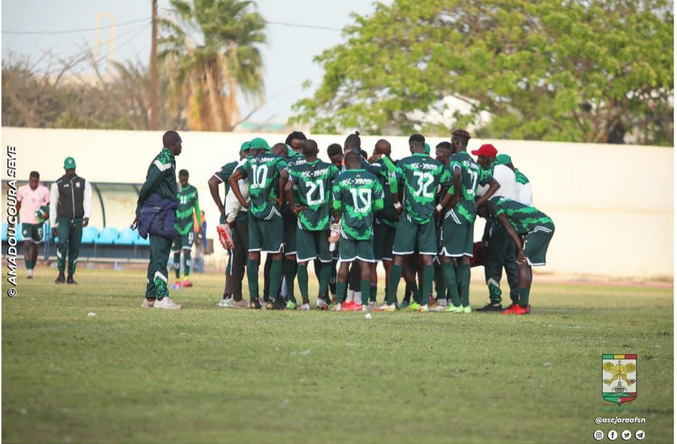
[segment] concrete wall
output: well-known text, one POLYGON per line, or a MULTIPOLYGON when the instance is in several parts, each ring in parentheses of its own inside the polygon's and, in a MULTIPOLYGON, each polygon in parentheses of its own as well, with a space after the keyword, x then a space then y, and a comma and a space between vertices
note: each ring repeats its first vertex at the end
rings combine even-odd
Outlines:
MULTIPOLYGON (((558 273, 589 274, 623 277, 673 276, 673 149, 650 147, 521 141, 504 141, 471 139, 469 149, 476 149, 483 143, 493 143, 499 151, 511 155, 515 165, 529 177, 533 184, 536 206, 555 220, 556 232, 549 251, 547 271, 558 273)), ((143 182, 149 163, 161 148, 161 132, 54 130, 3 128, 3 144, 16 146, 18 154, 18 176, 26 179, 31 170, 38 170, 45 180, 54 180, 63 174, 63 161, 66 156, 74 156, 78 165, 78 173, 91 181, 112 182, 143 182)), ((177 168, 190 170, 192 184, 199 189, 202 207, 206 212, 212 238, 219 216, 206 184, 209 177, 225 163, 236 159, 240 143, 255 135, 220 133, 186 132, 182 134, 184 151, 177 159, 177 168)), ((408 155, 408 146, 404 137, 389 137, 395 159, 408 155)), ((312 135, 323 151, 330 143, 343 143, 345 136, 312 135)), ((363 136, 363 147, 370 153, 378 137, 363 136)), ((134 208, 130 206, 123 215, 118 213, 115 219, 132 221, 134 208)), ((258 134, 272 143, 284 140, 281 135, 258 134)), ((442 138, 433 138, 428 141, 433 148, 442 138)), ((483 220, 476 225, 476 235, 480 234, 483 220)))

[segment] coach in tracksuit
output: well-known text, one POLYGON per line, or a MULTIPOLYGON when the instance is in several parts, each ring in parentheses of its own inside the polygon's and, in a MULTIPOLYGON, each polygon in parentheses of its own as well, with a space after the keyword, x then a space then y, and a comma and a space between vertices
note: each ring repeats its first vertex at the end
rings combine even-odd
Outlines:
POLYGON ((92 192, 90 184, 87 180, 76 175, 76 163, 72 157, 67 157, 64 162, 65 175, 52 184, 50 195, 50 223, 53 238, 58 236, 57 259, 59 274, 55 281, 57 285, 65 282, 69 284, 78 284, 73 280, 80 248, 83 228, 88 225, 92 207, 92 192), (64 275, 66 256, 68 256, 68 275, 67 280, 64 275))

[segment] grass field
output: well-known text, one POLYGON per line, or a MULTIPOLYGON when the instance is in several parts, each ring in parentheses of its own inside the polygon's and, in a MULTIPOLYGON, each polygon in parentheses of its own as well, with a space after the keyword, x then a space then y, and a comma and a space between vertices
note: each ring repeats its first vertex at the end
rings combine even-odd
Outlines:
MULTIPOLYGON (((645 430, 649 443, 673 441, 673 288, 627 288, 607 286, 536 284, 532 291, 533 314, 529 317, 403 313, 374 313, 372 320, 359 313, 237 311, 215 307, 222 291, 222 275, 194 275, 195 287, 171 293, 174 300, 185 305, 183 311, 140 310, 146 274, 134 271, 78 271, 79 286, 53 285, 55 271, 41 268, 32 282, 21 279, 17 298, 3 297, 2 378, 2 437, 4 442, 567 442, 591 442, 594 430, 645 430), (619 408, 601 398, 601 355, 605 353, 638 353, 638 399, 619 408), (645 424, 595 425, 595 417, 645 417, 645 424)), ((485 304, 484 287, 473 284, 471 302, 476 307, 485 304)))

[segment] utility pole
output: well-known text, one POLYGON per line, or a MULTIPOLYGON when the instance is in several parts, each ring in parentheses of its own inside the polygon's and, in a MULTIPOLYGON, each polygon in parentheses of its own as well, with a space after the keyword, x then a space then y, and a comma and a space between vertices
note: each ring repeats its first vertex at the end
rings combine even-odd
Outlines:
POLYGON ((152 38, 150 62, 150 120, 150 130, 158 130, 158 99, 157 92, 158 84, 157 61, 157 19, 158 13, 157 0, 152 0, 152 38))

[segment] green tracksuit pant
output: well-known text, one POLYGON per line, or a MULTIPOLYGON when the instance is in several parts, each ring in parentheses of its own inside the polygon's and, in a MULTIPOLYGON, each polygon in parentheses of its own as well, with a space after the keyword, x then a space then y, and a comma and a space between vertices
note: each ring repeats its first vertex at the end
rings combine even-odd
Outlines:
POLYGON ((57 262, 59 273, 63 275, 66 264, 66 256, 68 259, 68 275, 73 276, 75 271, 80 249, 83 227, 83 219, 77 219, 57 218, 57 235, 59 239, 57 249, 57 262))
POLYGON ((159 236, 149 235, 150 239, 150 259, 147 274, 147 281, 146 298, 160 300, 169 295, 167 286, 168 280, 168 272, 167 265, 173 240, 159 236))
POLYGON ((485 250, 484 260, 485 278, 489 291, 489 295, 491 303, 500 303, 502 299, 502 292, 500 286, 503 268, 505 267, 508 282, 510 290, 510 296, 513 301, 519 300, 518 285, 518 275, 516 263, 516 246, 510 238, 506 230, 499 224, 495 223, 491 220, 487 220, 484 233, 483 239, 488 240, 488 244, 485 250))

